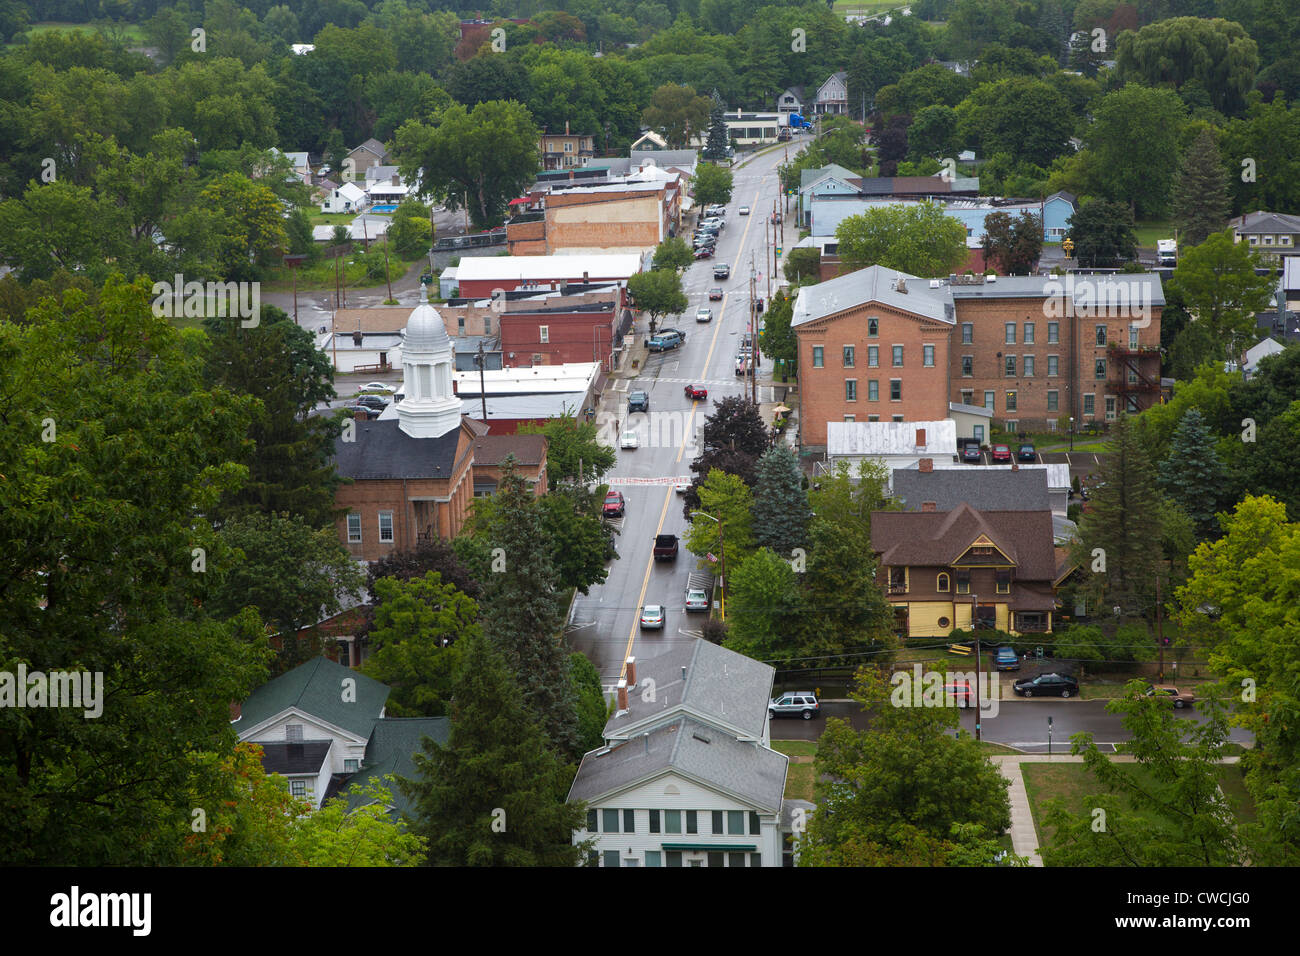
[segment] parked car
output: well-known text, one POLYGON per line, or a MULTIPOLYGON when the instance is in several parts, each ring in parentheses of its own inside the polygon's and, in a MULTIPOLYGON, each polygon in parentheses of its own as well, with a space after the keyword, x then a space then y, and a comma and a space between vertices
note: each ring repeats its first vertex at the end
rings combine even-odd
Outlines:
POLYGON ((701 588, 688 587, 685 600, 685 608, 686 612, 709 611, 709 599, 705 590, 701 588))
POLYGON ((380 382, 371 382, 361 386, 361 391, 379 391, 388 394, 396 393, 397 387, 380 382))
POLYGON ((368 405, 357 402, 351 402, 345 406, 354 416, 359 411, 365 414, 366 418, 369 420, 377 419, 382 413, 382 408, 375 408, 368 405))
POLYGON ((634 431, 623 431, 620 441, 620 448, 625 449, 634 450, 638 448, 639 444, 637 433, 634 431))
POLYGON ((622 517, 625 512, 625 498, 621 492, 614 490, 610 490, 605 499, 603 509, 603 513, 605 517, 622 517))
POLYGON ((689 489, 692 483, 688 482, 678 482, 674 484, 674 490, 677 495, 684 495, 689 489))
POLYGON ((1037 696, 1059 696, 1063 698, 1067 698, 1078 693, 1079 689, 1078 680, 1071 676, 1054 673, 1044 673, 1035 677, 1018 681, 1013 684, 1013 692, 1019 696, 1030 698, 1037 696))
POLYGON ((735 373, 736 377, 740 377, 746 375, 749 370, 749 359, 746 355, 738 354, 736 358, 735 373))
POLYGON ((730 266, 726 263, 715 263, 713 270, 714 279, 728 279, 730 276, 730 266))
POLYGON ((1003 462, 1010 463, 1012 459, 1012 454, 1009 446, 1004 444, 993 445, 991 451, 991 458, 994 463, 999 463, 1003 462))
POLYGON ((982 453, 980 446, 972 443, 963 447, 961 457, 962 461, 966 463, 981 464, 983 460, 982 453))
POLYGON ((711 322, 713 318, 713 314, 711 309, 706 307, 701 307, 697 309, 696 318, 696 323, 706 323, 711 322))
POLYGON ((724 220, 719 217, 708 217, 700 222, 698 229, 703 230, 720 230, 726 227, 724 220))
POLYGON ((387 407, 389 403, 389 399, 381 396, 371 395, 361 395, 355 400, 357 404, 381 411, 387 407))
POLYGON ((1020 659, 1014 648, 1007 646, 1001 646, 995 651, 994 658, 994 666, 996 670, 1020 670, 1020 659))
POLYGON ((722 288, 718 287, 714 287, 709 290, 708 297, 710 301, 721 301, 724 297, 724 292, 722 288))
POLYGON ((1192 706, 1196 700, 1193 693, 1189 691, 1181 691, 1173 685, 1153 685, 1146 691, 1146 696, 1157 696, 1171 701, 1176 709, 1180 709, 1192 706))
POLYGON ((693 236, 692 243, 693 247, 697 249, 708 247, 712 247, 716 245, 716 236, 706 233, 697 233, 693 236))
POLYGON ((641 412, 648 412, 650 409, 650 402, 648 394, 644 391, 634 391, 629 393, 628 402, 628 413, 641 412))
POLYGON ((675 335, 684 343, 686 339, 686 332, 680 329, 673 327, 665 327, 658 329, 658 335, 675 335))
POLYGON ((820 705, 814 693, 810 691, 803 691, 784 694, 780 697, 772 699, 769 705, 769 716, 773 717, 798 714, 802 719, 809 720, 820 712, 820 705))
POLYGON ((694 253, 694 259, 699 260, 712 258, 714 254, 714 248, 712 244, 698 246, 694 253))
POLYGON ((708 394, 707 389, 699 386, 691 385, 687 385, 684 390, 686 398, 695 401, 703 401, 707 400, 708 394))
POLYGON ((750 214, 750 207, 746 205, 739 206, 738 213, 739 215, 746 216, 750 214))
POLYGON ((1036 463, 1038 459, 1035 447, 1029 443, 1024 443, 1019 446, 1017 452, 1017 457, 1018 461, 1023 462, 1036 463))
POLYGON ((640 627, 644 630, 655 629, 660 630, 664 629, 665 617, 664 607, 660 605, 647 605, 643 606, 640 618, 640 627))
POLYGON ((684 337, 674 332, 666 331, 661 331, 649 340, 648 348, 650 352, 661 352, 679 348, 683 343, 684 337))
POLYGON ((959 707, 968 707, 974 705, 973 691, 968 681, 962 680, 945 684, 943 690, 943 701, 945 706, 950 703, 959 707))

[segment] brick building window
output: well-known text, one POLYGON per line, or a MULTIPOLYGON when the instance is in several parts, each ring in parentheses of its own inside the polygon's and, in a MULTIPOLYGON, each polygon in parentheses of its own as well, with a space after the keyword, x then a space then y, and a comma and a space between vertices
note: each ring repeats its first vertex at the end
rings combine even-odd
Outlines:
POLYGON ((1047 390, 1047 411, 1052 412, 1058 411, 1059 394, 1057 390, 1047 390))
POLYGON ((903 346, 900 345, 892 346, 892 367, 903 367, 903 346))
POLYGON ((932 345, 923 345, 923 367, 931 368, 935 366, 935 347, 932 345))
POLYGON ((874 368, 879 366, 879 346, 868 346, 868 367, 874 368))
POLYGON ((891 401, 901 401, 901 387, 902 383, 900 379, 890 379, 890 393, 891 401))
POLYGON ((868 319, 868 333, 869 337, 874 337, 878 336, 879 322, 878 318, 873 317, 868 319))
POLYGON ((857 381, 854 379, 849 379, 845 381, 845 401, 857 401, 857 389, 856 391, 857 381))
POLYGON ((878 380, 873 379, 868 381, 868 401, 879 401, 879 384, 878 380))
POLYGON ((1083 395, 1083 415, 1095 415, 1095 394, 1091 393, 1083 395))
POLYGON ((1005 344, 1016 344, 1016 322, 1007 322, 1005 325, 1005 344))
POLYGON ((1017 365, 1016 357, 1008 354, 1005 358, 1005 377, 1016 377, 1017 365))
POLYGON ((967 405, 973 405, 973 401, 974 391, 970 389, 961 389, 961 403, 967 405))
POLYGON ((360 513, 350 513, 347 517, 347 521, 348 539, 349 543, 360 543, 362 540, 362 519, 360 513))
POLYGON ((843 346, 843 367, 848 368, 853 368, 855 365, 855 350, 853 346, 843 346))
POLYGON ((1106 377, 1106 359, 1097 359, 1095 362, 1095 377, 1100 380, 1105 379, 1106 377))
POLYGON ((1103 325, 1095 325, 1096 341, 1096 347, 1105 347, 1107 343, 1107 326, 1103 325))
POLYGON ((990 410, 994 410, 995 394, 994 390, 984 390, 984 407, 990 410))
POLYGON ((393 512, 389 511, 379 513, 378 517, 379 539, 382 542, 392 542, 394 539, 393 522, 393 512))
POLYGON ((961 344, 973 344, 973 323, 966 322, 962 324, 962 331, 961 344))
POLYGON ((1035 373, 1035 357, 1031 355, 1023 356, 1023 375, 1026 377, 1033 377, 1035 373))
POLYGON ((973 356, 967 355, 961 357, 961 373, 963 377, 973 377, 973 356))
POLYGON ((1014 390, 1007 390, 1005 400, 1006 401, 1005 408, 1007 412, 1012 412, 1017 411, 1017 392, 1014 390))
POLYGON ((1025 322, 1023 326, 1023 338, 1024 344, 1035 344, 1035 323, 1031 322, 1025 322))
POLYGON ((1059 322, 1049 322, 1047 327, 1048 329, 1048 344, 1059 344, 1059 322))
POLYGON ((812 346, 812 363, 814 368, 820 368, 824 367, 824 346, 812 346))
POLYGON ((539 340, 540 344, 549 344, 549 327, 545 325, 541 325, 539 328, 539 340))
POLYGON ((1047 375, 1050 377, 1054 377, 1059 375, 1059 357, 1054 355, 1047 358, 1047 375))

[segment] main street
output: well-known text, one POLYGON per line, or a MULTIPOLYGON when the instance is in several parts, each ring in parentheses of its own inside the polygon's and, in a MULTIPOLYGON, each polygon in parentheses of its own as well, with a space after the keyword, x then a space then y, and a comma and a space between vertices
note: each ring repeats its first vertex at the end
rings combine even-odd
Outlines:
MULTIPOLYGON (((676 350, 650 355, 634 379, 613 379, 603 411, 603 440, 618 446, 618 431, 637 430, 641 444, 634 450, 621 450, 607 481, 626 496, 625 516, 616 524, 619 559, 611 563, 608 579, 575 600, 567 632, 572 648, 587 653, 609 688, 617 682, 627 655, 646 660, 664 652, 669 642, 699 638, 704 613, 686 614, 684 604, 687 576, 697 568, 697 558, 682 545, 675 563, 653 561, 652 540, 661 533, 685 536, 688 527, 681 499, 673 490, 675 480, 688 479, 700 427, 716 400, 741 393, 749 381, 734 376, 736 351, 748 326, 751 264, 757 278, 756 295, 767 298, 770 252, 764 248, 765 223, 780 192, 776 168, 785 158, 784 148, 758 155, 734 169, 734 190, 714 258, 697 261, 686 272, 682 283, 690 305, 684 315, 668 317, 660 324, 686 332, 686 342, 676 350), (667 609, 664 631, 640 631, 639 611, 644 604, 661 604, 667 609), (650 412, 627 416, 627 393, 639 389, 650 394, 650 412), (708 388, 708 402, 691 402, 683 390, 690 382, 708 388), (694 313, 699 306, 712 307, 713 322, 697 325, 694 313), (714 280, 713 265, 726 262, 732 269, 728 280, 714 280), (708 302, 708 289, 721 286, 725 294, 722 302, 708 302), (742 204, 751 207, 748 217, 737 214, 742 204)), ((766 360, 759 372, 760 402, 772 396, 769 367, 766 360)), ((639 340, 648 334, 648 319, 640 320, 635 331, 639 340)), ((787 243, 794 240, 787 228, 787 243)))

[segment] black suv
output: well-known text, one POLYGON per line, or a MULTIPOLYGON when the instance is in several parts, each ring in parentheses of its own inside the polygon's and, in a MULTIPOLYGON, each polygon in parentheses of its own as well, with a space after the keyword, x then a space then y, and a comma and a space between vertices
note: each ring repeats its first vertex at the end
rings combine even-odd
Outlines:
POLYGON ((648 393, 641 391, 637 391, 629 393, 628 404, 628 413, 641 412, 648 412, 650 406, 648 393))

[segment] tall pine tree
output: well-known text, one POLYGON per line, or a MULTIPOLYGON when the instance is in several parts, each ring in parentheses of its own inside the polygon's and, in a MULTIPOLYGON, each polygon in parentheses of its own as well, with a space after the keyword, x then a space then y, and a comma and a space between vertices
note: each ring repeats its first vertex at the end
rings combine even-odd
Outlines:
POLYGON ((808 545, 808 523, 811 516, 807 493, 802 486, 802 475, 796 457, 786 444, 778 442, 760 457, 757 464, 754 493, 753 522, 755 540, 758 547, 765 547, 782 556, 791 556, 795 548, 807 550, 808 545))
POLYGON ((578 864, 586 847, 572 844, 573 831, 583 825, 584 806, 565 802, 574 771, 556 756, 523 700, 503 658, 486 637, 476 634, 463 642, 464 664, 454 688, 450 737, 445 747, 425 737, 424 751, 413 756, 419 777, 398 783, 415 805, 414 832, 428 840, 428 864, 456 866, 572 866, 578 864))
POLYGON ((1227 479, 1226 469, 1217 454, 1214 438, 1198 409, 1190 408, 1182 417, 1172 435, 1169 455, 1159 466, 1158 482, 1161 489, 1178 503, 1194 523, 1198 537, 1203 540, 1214 536, 1218 528, 1216 516, 1218 502, 1223 493, 1227 479))
POLYGON ((727 153, 729 146, 728 134, 724 119, 725 105, 715 87, 711 97, 710 120, 710 126, 705 148, 702 152, 702 159, 708 162, 719 163, 727 161, 727 153))
POLYGON ((1210 235, 1223 229, 1227 221, 1231 208, 1228 174, 1225 168, 1212 131, 1205 128, 1193 141, 1184 157, 1173 191, 1173 221, 1178 228, 1180 242, 1186 246, 1200 245, 1210 235))
POLYGON ((572 687, 568 660, 560 638, 559 576, 552 558, 554 541, 547 530, 541 504, 518 473, 512 456, 502 463, 502 477, 496 494, 476 508, 475 523, 480 524, 492 553, 491 571, 483 582, 483 630, 502 652, 523 693, 525 704, 562 754, 576 755, 580 752, 575 695, 572 687))

